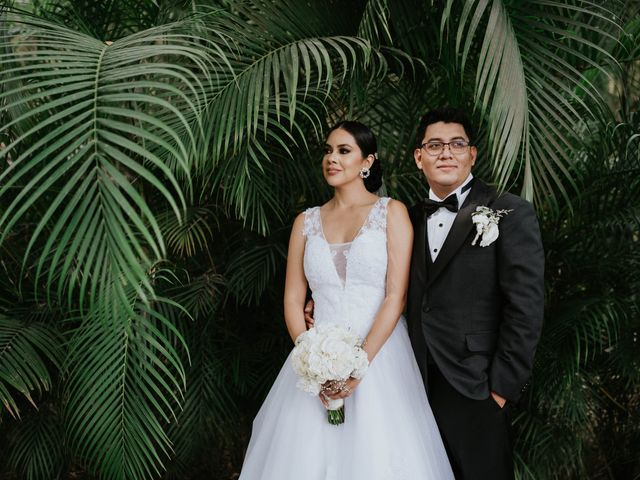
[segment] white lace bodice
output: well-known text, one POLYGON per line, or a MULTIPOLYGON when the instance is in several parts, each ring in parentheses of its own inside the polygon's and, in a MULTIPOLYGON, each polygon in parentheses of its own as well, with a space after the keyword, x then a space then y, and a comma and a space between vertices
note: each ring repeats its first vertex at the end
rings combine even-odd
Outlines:
POLYGON ((351 328, 364 339, 385 296, 387 264, 387 240, 386 229, 388 197, 384 197, 377 200, 368 215, 362 227, 352 242, 345 244, 329 244, 324 236, 319 207, 310 208, 305 213, 303 233, 306 237, 304 257, 304 270, 315 302, 314 317, 317 324, 324 322, 343 324, 351 328))
POLYGON ((344 243, 329 244, 330 251, 336 271, 344 287, 346 279, 346 270, 348 258, 351 246, 353 242, 344 243))

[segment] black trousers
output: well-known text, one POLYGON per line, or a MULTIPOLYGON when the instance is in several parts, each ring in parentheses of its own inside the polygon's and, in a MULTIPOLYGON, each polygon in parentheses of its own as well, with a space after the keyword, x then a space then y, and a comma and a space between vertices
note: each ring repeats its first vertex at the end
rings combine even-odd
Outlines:
POLYGON ((513 480, 513 456, 510 414, 511 407, 507 405, 501 409, 491 396, 485 400, 476 400, 466 397, 455 390, 448 382, 436 366, 432 364, 428 366, 428 389, 429 401, 445 445, 456 480, 513 480))

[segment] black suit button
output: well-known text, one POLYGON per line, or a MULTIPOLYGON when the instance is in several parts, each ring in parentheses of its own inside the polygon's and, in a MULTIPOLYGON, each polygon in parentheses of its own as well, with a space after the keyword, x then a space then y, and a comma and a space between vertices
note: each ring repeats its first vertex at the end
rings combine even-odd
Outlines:
POLYGON ((424 313, 428 313, 431 309, 431 307, 427 306, 423 306, 423 308, 422 309, 424 313))

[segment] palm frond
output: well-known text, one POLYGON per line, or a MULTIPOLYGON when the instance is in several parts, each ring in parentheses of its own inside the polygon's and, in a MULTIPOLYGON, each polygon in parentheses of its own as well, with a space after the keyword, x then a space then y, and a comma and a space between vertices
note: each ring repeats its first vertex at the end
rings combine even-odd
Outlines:
POLYGON ((65 445, 63 439, 64 431, 58 415, 54 411, 44 410, 30 415, 15 424, 11 436, 11 445, 7 461, 11 469, 19 474, 21 478, 28 480, 54 479, 59 477, 63 469, 65 458, 65 445))
POLYGON ((45 201, 48 205, 38 222, 29 244, 30 251, 42 236, 47 236, 38 258, 37 277, 48 270, 47 280, 50 287, 56 277, 64 280, 57 285, 59 295, 65 287, 71 292, 77 279, 80 286, 80 296, 94 299, 99 281, 112 274, 121 275, 138 288, 142 299, 153 295, 144 270, 165 255, 165 245, 157 220, 145 200, 146 195, 156 192, 180 219, 187 204, 176 174, 189 175, 191 158, 201 134, 197 116, 205 103, 206 71, 220 65, 212 61, 206 48, 196 47, 197 40, 180 34, 183 24, 158 28, 122 39, 110 46, 76 32, 36 19, 27 20, 13 19, 20 32, 3 36, 0 48, 8 53, 0 58, 2 84, 12 86, 1 94, 14 118, 0 130, 15 130, 14 138, 0 153, 0 158, 11 158, 10 165, 0 176, 0 195, 8 203, 0 218, 3 234, 0 240, 39 202, 45 201))
POLYGON ((250 305, 258 302, 261 296, 275 276, 278 266, 282 265, 287 253, 280 243, 270 243, 265 245, 252 245, 245 250, 234 253, 227 267, 227 272, 225 276, 227 280, 227 286, 229 290, 241 304, 250 305))
MULTIPOLYGON (((207 178, 204 192, 213 192, 215 200, 225 205, 229 217, 241 219, 250 228, 265 236, 272 227, 274 217, 281 222, 285 222, 285 212, 289 213, 292 204, 296 199, 286 194, 295 190, 303 194, 313 190, 309 172, 317 163, 313 157, 313 153, 305 149, 298 151, 293 135, 287 131, 288 115, 283 112, 281 121, 271 120, 265 133, 266 140, 256 137, 247 140, 245 145, 232 156, 220 162, 207 178)), ((298 115, 305 113, 315 117, 314 112, 307 112, 307 107, 300 105, 298 109, 298 115)), ((297 132, 299 139, 302 134, 297 132)), ((309 120, 307 125, 313 121, 309 120)))
POLYGON ((389 8, 387 0, 368 0, 366 4, 358 30, 358 36, 367 39, 373 45, 379 45, 382 43, 392 44, 392 38, 389 25, 389 8))
POLYGON ((35 13, 41 18, 69 27, 101 40, 106 41, 113 41, 123 37, 157 25, 157 19, 161 14, 159 2, 155 0, 140 0, 133 3, 121 0, 108 0, 101 2, 95 2, 88 0, 33 0, 35 13))
POLYGON ((202 319, 213 318, 218 304, 221 303, 223 296, 221 290, 225 284, 223 276, 211 271, 207 271, 197 277, 185 280, 182 285, 166 292, 166 295, 183 307, 194 319, 202 319))
MULTIPOLYGON (((182 337, 173 324, 157 309, 136 298, 134 289, 130 288, 126 293, 130 304, 110 302, 98 304, 88 314, 70 342, 70 353, 66 365, 68 371, 66 421, 72 449, 92 470, 109 479, 150 478, 159 476, 171 454, 171 444, 166 431, 167 425, 176 420, 178 406, 182 404, 185 387, 186 376, 180 353, 186 346, 182 337)), ((173 303, 167 300, 158 299, 158 303, 173 303)), ((113 284, 112 289, 120 288, 117 284, 113 284)))
POLYGON ((611 478, 633 478, 640 430, 633 416, 640 403, 640 369, 637 338, 639 311, 640 140, 638 121, 638 7, 631 1, 545 0, 530 1, 472 0, 461 2, 363 0, 355 2, 276 0, 133 1, 37 0, 26 7, 36 13, 0 11, 0 327, 0 365, 0 394, 10 399, 0 415, 0 476, 54 478, 62 448, 72 476, 109 478, 236 478, 254 415, 291 347, 282 313, 283 268, 290 220, 303 208, 324 201, 330 193, 318 166, 325 127, 342 118, 358 118, 376 132, 388 193, 413 204, 428 188, 411 157, 418 118, 430 107, 456 102, 479 120, 478 149, 493 158, 479 162, 473 174, 522 190, 540 209, 547 260, 546 324, 536 359, 534 376, 516 421, 518 478, 582 478, 606 470, 611 478), (19 339, 26 356, 1 349, 6 338, 19 339), (58 403, 66 407, 61 421, 52 410, 58 403), (60 377, 61 390, 42 395, 60 377), (602 95, 612 104, 602 109, 602 95))
POLYGON ((640 222, 638 211, 640 196, 640 167, 634 155, 627 155, 627 143, 638 127, 626 124, 613 125, 588 139, 583 152, 578 152, 574 166, 575 176, 581 184, 581 195, 554 212, 546 212, 544 227, 545 248, 548 256, 546 322, 537 352, 532 384, 528 397, 528 408, 515 424, 519 432, 517 445, 521 475, 532 472, 533 478, 553 478, 559 474, 567 478, 581 478, 604 465, 611 465, 613 476, 628 477, 634 469, 629 462, 639 430, 629 418, 638 401, 638 382, 640 378, 637 347, 628 338, 638 329, 636 292, 640 283, 637 266, 640 262, 640 251, 636 247, 640 222))
MULTIPOLYGON (((283 176, 270 176, 269 166, 274 163, 273 149, 283 154, 277 169, 290 171, 291 162, 283 169, 289 159, 297 157, 295 151, 308 149, 308 131, 320 135, 324 128, 326 112, 323 103, 334 87, 348 88, 351 80, 359 82, 384 77, 388 69, 389 58, 401 58, 400 62, 406 62, 406 54, 391 50, 382 52, 375 49, 363 38, 338 34, 332 35, 314 26, 301 31, 298 22, 309 10, 318 15, 319 5, 291 3, 290 8, 274 11, 271 3, 255 1, 240 5, 236 19, 218 13, 206 26, 216 32, 224 32, 219 48, 230 48, 233 53, 233 74, 216 76, 206 115, 207 123, 205 129, 212 145, 211 158, 202 158, 203 168, 212 178, 209 184, 212 192, 220 192, 224 203, 235 210, 234 214, 260 233, 265 234, 269 228, 266 220, 270 214, 282 218, 284 211, 277 193, 284 191, 277 183, 283 176)), ((296 175, 304 183, 305 175, 296 175)))
POLYGON ((194 256, 197 252, 206 250, 208 244, 211 240, 213 236, 212 226, 219 224, 219 220, 210 208, 202 207, 189 207, 186 211, 183 221, 179 221, 171 211, 158 216, 159 225, 169 247, 175 254, 181 257, 189 257, 194 256))
POLYGON ((519 415, 513 423, 519 432, 515 447, 516 452, 514 456, 516 474, 516 478, 533 480, 541 478, 575 478, 574 473, 583 469, 583 465, 581 461, 581 436, 576 434, 576 429, 572 425, 559 421, 560 417, 554 417, 555 421, 551 421, 546 411, 535 415, 519 415), (520 452, 524 452, 525 456, 520 452))
POLYGON ((227 370, 230 344, 226 339, 215 338, 215 330, 205 323, 200 323, 190 330, 193 335, 188 340, 191 347, 192 363, 187 372, 187 390, 184 406, 177 420, 169 430, 169 435, 175 447, 175 457, 178 464, 173 469, 178 470, 193 462, 200 454, 221 441, 223 437, 236 428, 239 411, 232 394, 233 386, 227 370))
MULTIPOLYGON (((515 173, 522 187, 522 195, 529 200, 536 198, 537 203, 554 198, 555 192, 567 197, 566 183, 573 184, 568 169, 572 162, 571 149, 577 145, 579 134, 578 127, 585 117, 594 119, 606 114, 603 101, 597 89, 581 74, 582 64, 599 69, 605 64, 616 65, 615 59, 599 45, 590 42, 581 32, 594 30, 619 32, 620 28, 615 15, 605 7, 589 1, 564 2, 545 1, 507 4, 499 0, 491 2, 470 0, 463 5, 456 31, 456 44, 463 72, 479 35, 483 38, 478 54, 475 78, 475 103, 489 123, 489 137, 495 178, 502 187, 506 187, 515 173), (591 55, 585 55, 583 49, 588 49, 591 55)), ((450 0, 443 18, 443 26, 454 19, 450 0)), ((608 39, 615 39, 616 33, 608 39)))
MULTIPOLYGON (((234 26, 244 32, 245 45, 238 45, 238 52, 246 52, 252 55, 238 54, 233 63, 235 74, 226 78, 219 76, 215 93, 210 100, 207 131, 212 139, 215 159, 235 151, 248 139, 257 135, 258 127, 262 125, 264 134, 270 121, 280 121, 281 115, 286 112, 291 122, 294 121, 298 105, 304 102, 308 95, 325 94, 329 92, 336 78, 344 78, 360 65, 372 63, 371 74, 380 76, 385 70, 384 57, 373 56, 370 44, 364 40, 356 37, 334 36, 295 39, 281 38, 274 42, 264 37, 263 31, 247 31, 247 24, 234 26)), ((286 142, 288 134, 284 133, 280 138, 286 142)), ((278 129, 274 129, 273 134, 279 135, 278 129)))
POLYGON ((0 401, 12 416, 20 417, 20 410, 15 395, 16 391, 29 401, 33 406, 37 407, 33 395, 50 390, 52 384, 51 365, 57 370, 61 367, 62 353, 59 345, 61 341, 59 334, 53 327, 42 323, 28 323, 20 319, 8 317, 0 313, 0 401))

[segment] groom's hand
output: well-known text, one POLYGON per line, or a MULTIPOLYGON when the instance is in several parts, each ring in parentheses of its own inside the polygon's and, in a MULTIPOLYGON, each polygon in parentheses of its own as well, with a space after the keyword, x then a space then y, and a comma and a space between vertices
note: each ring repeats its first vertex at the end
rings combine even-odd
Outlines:
POLYGON ((314 320, 313 316, 314 308, 314 302, 311 298, 306 304, 304 310, 304 314, 305 322, 308 330, 314 326, 314 320))
POLYGON ((494 401, 498 404, 500 408, 503 408, 506 402, 506 399, 498 394, 494 392, 491 392, 491 395, 494 401))

